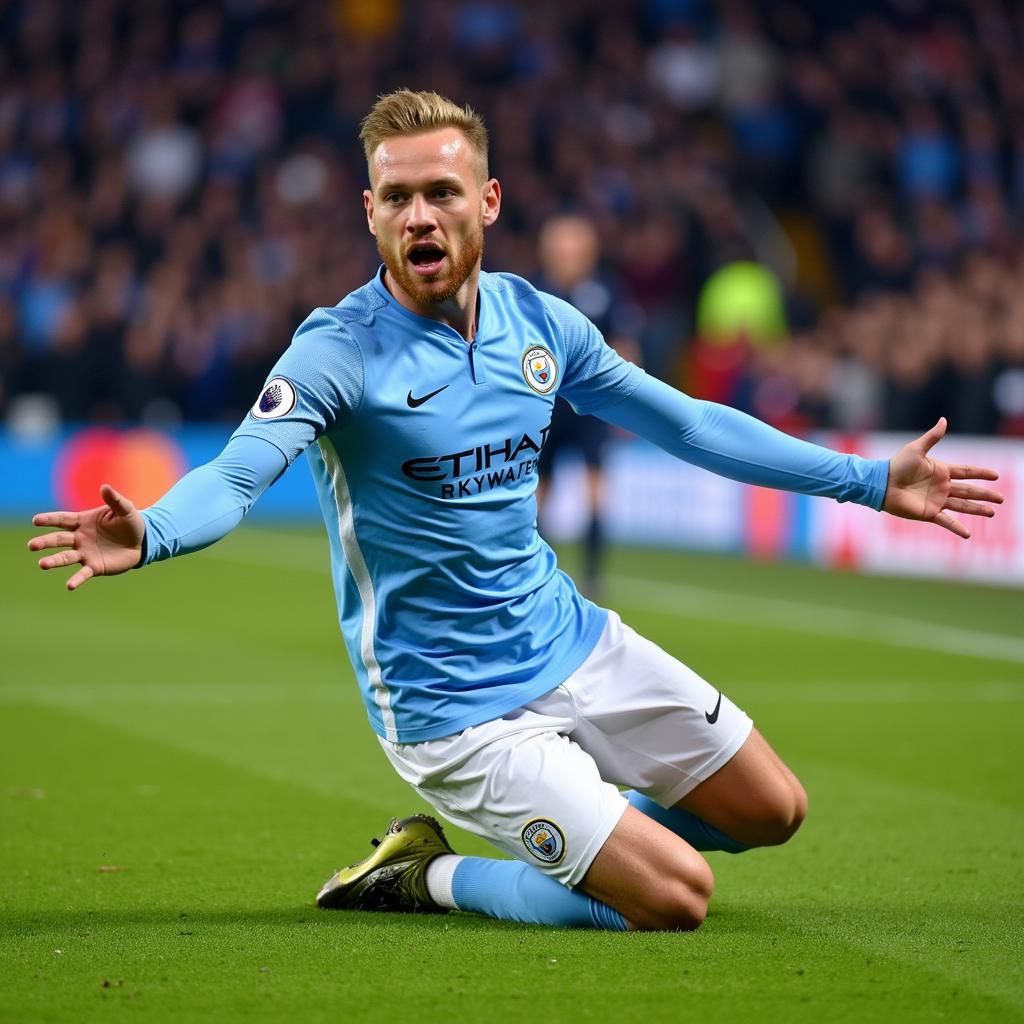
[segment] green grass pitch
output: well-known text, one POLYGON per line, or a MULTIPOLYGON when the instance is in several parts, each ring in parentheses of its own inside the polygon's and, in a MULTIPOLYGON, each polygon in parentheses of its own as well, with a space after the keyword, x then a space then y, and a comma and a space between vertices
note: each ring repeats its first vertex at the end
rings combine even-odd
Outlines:
MULTIPOLYGON (((321 534, 244 528, 208 552, 66 593, 59 573, 41 574, 23 544, 31 529, 10 526, 1 532, 0 791, 0 1021, 216 1020, 378 1021, 564 1021, 1004 1021, 1024 1019, 1024 773, 1020 761, 1024 731, 1024 600, 1020 591, 866 578, 707 556, 620 551, 611 558, 607 598, 628 622, 693 666, 743 705, 809 789, 810 817, 790 846, 735 857, 711 854, 717 889, 706 924, 695 934, 619 935, 518 926, 466 914, 432 917, 317 912, 311 898, 330 870, 363 856, 390 816, 424 808, 389 768, 369 728, 339 638, 321 534)), ((486 844, 450 828, 459 852, 488 854, 486 844)))

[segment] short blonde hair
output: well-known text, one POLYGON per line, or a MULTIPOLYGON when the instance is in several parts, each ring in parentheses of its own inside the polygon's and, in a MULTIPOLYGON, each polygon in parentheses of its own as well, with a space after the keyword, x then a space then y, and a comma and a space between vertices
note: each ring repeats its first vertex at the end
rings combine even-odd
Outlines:
POLYGON ((481 116, 469 106, 462 107, 436 92, 401 89, 381 95, 361 123, 360 138, 363 143, 367 164, 371 165, 373 154, 381 143, 391 137, 421 134, 445 128, 456 128, 464 134, 479 160, 485 179, 488 171, 488 133, 481 116))

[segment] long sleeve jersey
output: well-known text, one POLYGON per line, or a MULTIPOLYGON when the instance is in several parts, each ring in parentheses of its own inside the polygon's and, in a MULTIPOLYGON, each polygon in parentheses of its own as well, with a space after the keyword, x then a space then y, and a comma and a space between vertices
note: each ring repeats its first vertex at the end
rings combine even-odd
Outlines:
POLYGON ((408 311, 388 292, 381 273, 336 306, 313 311, 275 366, 262 393, 218 459, 191 472, 145 514, 147 563, 211 544, 233 527, 257 498, 303 450, 307 453, 326 526, 341 630, 375 731, 401 744, 439 738, 508 713, 560 685, 586 658, 602 633, 607 612, 581 596, 537 531, 536 463, 546 440, 555 396, 651 441, 677 457, 738 480, 882 506, 888 463, 841 454, 785 435, 733 409, 689 398, 618 357, 582 313, 511 274, 480 274, 477 336, 469 343, 451 327, 408 311))

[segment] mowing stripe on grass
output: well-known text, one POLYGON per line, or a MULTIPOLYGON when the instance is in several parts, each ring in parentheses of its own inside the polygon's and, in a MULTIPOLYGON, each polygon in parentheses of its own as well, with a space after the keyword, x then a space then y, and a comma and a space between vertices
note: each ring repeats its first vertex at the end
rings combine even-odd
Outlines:
MULTIPOLYGON (((806 634, 834 636, 918 650, 937 651, 988 660, 1024 663, 1024 639, 1004 634, 964 629, 913 618, 873 614, 842 607, 770 597, 752 598, 739 593, 686 584, 660 582, 614 574, 607 578, 612 593, 631 608, 686 619, 693 619, 791 631, 806 634)), ((205 556, 223 561, 327 574, 326 541, 305 536, 250 529, 245 535, 249 540, 266 539, 266 545, 241 551, 238 544, 210 549, 205 556)))
MULTIPOLYGON (((0 683, 0 706, 43 704, 70 707, 119 706, 138 707, 161 706, 322 706, 359 708, 363 706, 357 688, 349 679, 327 684, 319 682, 256 683, 245 679, 226 682, 223 678, 208 682, 191 679, 172 683, 143 681, 42 683, 0 683)), ((873 679, 866 683, 822 680, 797 681, 785 683, 754 680, 734 680, 727 686, 730 693, 742 690, 761 703, 839 703, 865 705, 886 704, 937 704, 1018 703, 1024 701, 1024 686, 1021 681, 938 680, 923 682, 873 679)))

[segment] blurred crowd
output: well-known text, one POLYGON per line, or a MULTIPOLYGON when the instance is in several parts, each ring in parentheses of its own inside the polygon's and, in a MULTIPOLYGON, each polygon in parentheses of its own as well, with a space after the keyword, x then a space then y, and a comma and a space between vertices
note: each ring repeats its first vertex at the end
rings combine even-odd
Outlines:
POLYGON ((367 176, 356 132, 376 94, 401 86, 434 89, 479 108, 492 130, 492 168, 505 189, 502 219, 488 236, 485 267, 537 276, 539 228, 554 214, 579 213, 597 225, 622 328, 635 336, 648 371, 793 429, 922 428, 943 411, 956 431, 1024 434, 1024 271, 1018 261, 1024 187, 1024 10, 1012 0, 752 3, 741 0, 561 0, 556 6, 499 0, 236 0, 202 4, 161 0, 10 0, 0 8, 0 412, 11 416, 26 396, 46 394, 64 420, 238 420, 298 323, 317 305, 332 305, 370 276, 378 263, 359 198, 367 176), (728 345, 729 373, 704 375, 695 308, 703 284, 715 270, 738 259, 770 267, 783 292, 789 337, 763 345, 743 331, 728 345))

